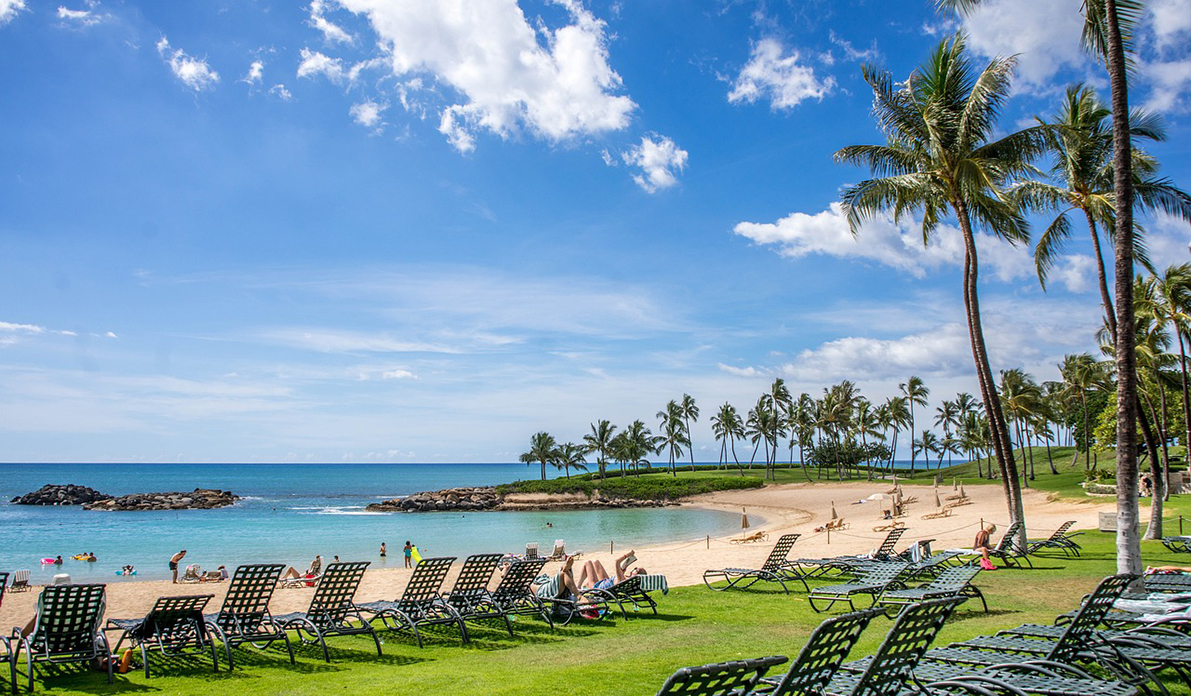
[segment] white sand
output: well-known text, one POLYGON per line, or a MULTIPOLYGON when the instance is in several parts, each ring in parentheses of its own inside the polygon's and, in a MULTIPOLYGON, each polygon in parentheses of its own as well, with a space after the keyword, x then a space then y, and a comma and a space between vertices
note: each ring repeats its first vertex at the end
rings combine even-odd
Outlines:
MULTIPOLYGON (((704 569, 723 567, 760 567, 780 533, 796 532, 802 534, 790 556, 811 558, 871 551, 886 534, 872 529, 881 522, 881 502, 852 503, 891 489, 890 482, 844 484, 778 484, 761 489, 712 493, 688 504, 740 512, 744 507, 752 525, 744 534, 764 530, 771 534, 768 542, 732 544, 729 538, 693 538, 686 541, 635 549, 640 563, 650 572, 666 573, 671 586, 700 584, 704 569), (830 520, 831 502, 849 525, 844 531, 828 534, 812 531, 830 520)), ((901 520, 908 528, 898 549, 920 539, 934 539, 933 550, 969 547, 982 520, 995 522, 1003 533, 1008 519, 1001 486, 986 485, 965 487, 972 503, 954 508, 950 517, 922 521, 921 515, 935 511, 934 489, 930 486, 904 486, 904 495, 918 497, 901 520)), ((228 583, 174 585, 167 581, 122 581, 107 585, 107 616, 124 618, 143 616, 160 595, 215 594, 207 610, 217 610, 228 583)), ((1116 509, 1113 498, 1090 499, 1086 502, 1053 501, 1045 494, 1026 489, 1024 498, 1031 537, 1046 537, 1065 520, 1077 520, 1076 529, 1096 527, 1098 512, 1116 509)), ((403 589, 411 571, 402 569, 368 570, 357 595, 358 602, 396 598, 403 589)), ((6 593, 0 611, 0 628, 24 624, 33 613, 39 588, 23 593, 6 593)), ((275 614, 306 609, 314 589, 277 589, 270 606, 275 614)), ((611 569, 613 556, 605 550, 584 553, 580 560, 598 559, 611 569)), ((950 484, 938 488, 942 498, 955 495, 950 484)), ((551 563, 546 570, 551 573, 559 564, 551 563)), ((616 548, 617 555, 628 549, 616 548)))

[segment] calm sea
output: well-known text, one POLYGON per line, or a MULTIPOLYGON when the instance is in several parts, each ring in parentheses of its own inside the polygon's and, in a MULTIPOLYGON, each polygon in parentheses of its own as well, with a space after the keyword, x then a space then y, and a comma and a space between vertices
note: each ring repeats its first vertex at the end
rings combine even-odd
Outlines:
POLYGON ((463 555, 484 552, 521 552, 527 542, 535 542, 548 551, 556 539, 564 539, 568 552, 622 549, 634 545, 729 534, 739 529, 739 514, 681 508, 550 512, 424 513, 367 513, 364 508, 369 503, 419 491, 469 485, 488 485, 534 477, 538 469, 512 464, 0 464, 0 571, 32 569, 34 582, 48 582, 56 572, 69 572, 75 581, 122 581, 114 572, 127 563, 136 566, 138 579, 168 578, 167 561, 178 549, 188 549, 187 561, 207 569, 253 562, 279 562, 305 567, 317 552, 328 562, 337 554, 344 560, 371 560, 374 567, 401 567, 401 548, 407 539, 416 544, 424 556, 463 555), (199 487, 230 490, 244 498, 234 506, 222 509, 163 512, 93 512, 74 507, 13 506, 8 501, 49 483, 86 485, 111 495, 141 492, 186 491, 199 487), (67 560, 62 567, 40 565, 40 558, 61 555, 67 560), (72 561, 70 555, 93 552, 98 563, 72 561), (381 560, 377 551, 382 541, 388 543, 388 557, 381 560))

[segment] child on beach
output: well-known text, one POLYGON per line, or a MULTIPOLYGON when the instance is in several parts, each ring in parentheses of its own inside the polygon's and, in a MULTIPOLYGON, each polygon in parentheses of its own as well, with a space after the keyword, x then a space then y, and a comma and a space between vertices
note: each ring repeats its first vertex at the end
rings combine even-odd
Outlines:
POLYGON ((386 545, 383 541, 380 546, 380 549, 379 554, 381 558, 385 558, 386 556, 386 545))
POLYGON ((411 561, 413 548, 410 541, 407 540, 403 549, 404 561, 404 568, 411 568, 412 566, 411 561))

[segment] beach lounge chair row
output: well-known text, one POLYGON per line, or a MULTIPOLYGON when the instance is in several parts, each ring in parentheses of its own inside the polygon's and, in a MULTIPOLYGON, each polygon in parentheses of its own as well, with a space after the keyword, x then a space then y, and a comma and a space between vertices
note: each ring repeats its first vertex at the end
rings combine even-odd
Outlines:
MULTIPOLYGON (((15 690, 18 660, 24 656, 29 690, 33 689, 37 665, 43 662, 105 662, 111 680, 113 653, 125 645, 139 651, 146 677, 151 676, 150 656, 209 656, 214 671, 220 670, 217 644, 222 644, 226 668, 235 668, 234 649, 246 643, 262 650, 281 643, 292 664, 295 660, 291 632, 303 644, 318 645, 326 661, 331 661, 326 639, 331 636, 368 635, 381 656, 383 647, 374 624, 378 618, 383 628, 410 633, 421 648, 423 644, 421 629, 434 625, 448 625, 458 629, 463 642, 469 642, 468 621, 497 620, 513 637, 513 616, 534 615, 554 626, 553 606, 534 592, 534 583, 545 563, 545 559, 512 562, 494 589, 489 590, 503 554, 481 554, 468 557, 451 589, 442 587, 455 558, 428 558, 418 564, 399 599, 357 605, 353 599, 369 562, 332 563, 324 569, 307 611, 273 616, 268 607, 284 566, 280 564, 245 565, 237 568, 218 613, 203 614, 213 594, 159 598, 150 612, 141 619, 111 619, 101 627, 106 589, 102 584, 49 586, 40 595, 34 629, 27 637, 15 629, 11 637, 0 639, 0 665, 6 664, 15 690), (112 649, 107 634, 119 634, 112 649)), ((592 590, 589 601, 618 606, 627 618, 627 606, 657 608, 650 591, 669 589, 654 576, 637 576, 604 590, 592 590)))

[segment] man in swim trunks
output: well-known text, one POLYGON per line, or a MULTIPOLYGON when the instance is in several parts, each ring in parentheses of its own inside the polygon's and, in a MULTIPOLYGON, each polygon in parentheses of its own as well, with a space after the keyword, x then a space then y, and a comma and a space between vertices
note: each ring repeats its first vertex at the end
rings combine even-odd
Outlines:
POLYGON ((179 562, 185 557, 187 551, 184 549, 171 557, 168 565, 169 569, 172 573, 172 580, 173 584, 177 584, 177 571, 179 562))

